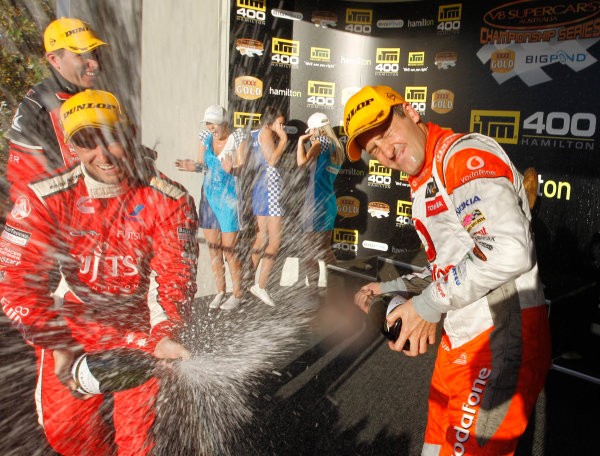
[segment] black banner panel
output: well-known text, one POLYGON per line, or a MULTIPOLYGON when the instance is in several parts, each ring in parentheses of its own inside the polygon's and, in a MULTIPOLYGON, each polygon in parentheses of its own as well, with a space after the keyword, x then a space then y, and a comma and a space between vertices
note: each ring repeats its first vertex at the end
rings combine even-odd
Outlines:
MULTIPOLYGON (((521 172, 530 167, 537 169, 539 185, 533 220, 540 262, 550 275, 578 276, 580 270, 600 261, 597 257, 600 230, 598 126, 600 66, 600 1, 529 1, 366 3, 336 1, 233 0, 231 15, 230 104, 235 126, 257 128, 261 111, 268 105, 279 106, 288 119, 291 144, 287 166, 291 177, 295 163, 295 139, 311 114, 324 111, 345 141, 342 125, 344 103, 364 85, 390 85, 417 109, 424 122, 431 122, 458 132, 477 131, 498 140, 521 172)), ((358 163, 345 162, 335 182, 338 211, 332 242, 337 257, 341 259, 377 255, 386 256, 420 247, 412 225, 410 190, 405 176, 381 165, 365 153, 358 163)))

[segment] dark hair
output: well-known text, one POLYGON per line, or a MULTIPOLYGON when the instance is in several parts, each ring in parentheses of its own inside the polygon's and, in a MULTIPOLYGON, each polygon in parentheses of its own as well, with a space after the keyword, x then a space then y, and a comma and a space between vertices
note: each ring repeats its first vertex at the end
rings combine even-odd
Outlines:
POLYGON ((270 105, 265 108, 260 120, 261 126, 271 125, 277 118, 283 116, 283 113, 277 108, 270 105))
POLYGON ((394 105, 392 108, 392 113, 402 118, 404 118, 406 115, 404 111, 403 104, 397 104, 399 105, 394 105))

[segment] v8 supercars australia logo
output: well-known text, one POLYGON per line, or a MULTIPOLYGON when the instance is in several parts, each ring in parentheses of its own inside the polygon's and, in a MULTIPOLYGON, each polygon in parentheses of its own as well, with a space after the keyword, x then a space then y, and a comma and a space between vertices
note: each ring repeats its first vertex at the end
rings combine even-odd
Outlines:
POLYGON ((529 86, 537 85, 551 80, 550 76, 543 68, 550 65, 562 65, 577 73, 595 63, 596 59, 586 50, 600 38, 600 5, 597 1, 581 2, 549 2, 537 0, 528 0, 506 3, 490 10, 482 17, 485 24, 480 31, 480 43, 484 46, 476 53, 481 62, 486 64, 489 60, 493 78, 500 84, 516 76, 529 86))

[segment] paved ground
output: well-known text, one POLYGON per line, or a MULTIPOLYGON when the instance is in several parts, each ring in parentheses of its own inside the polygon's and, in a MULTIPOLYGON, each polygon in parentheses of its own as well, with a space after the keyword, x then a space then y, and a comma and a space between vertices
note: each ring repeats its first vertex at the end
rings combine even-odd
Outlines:
MULTIPOLYGON (((359 278, 331 273, 329 281, 329 298, 327 302, 321 292, 319 311, 292 351, 276 361, 274 366, 257 380, 249 400, 254 410, 254 421, 235 433, 235 443, 226 445, 228 451, 237 455, 340 455, 382 456, 419 455, 425 427, 427 393, 435 351, 414 360, 390 351, 380 336, 364 326, 364 318, 347 299, 363 282, 359 278)), ((539 400, 532 422, 518 449, 519 456, 572 454, 584 455, 597 453, 592 437, 597 433, 600 386, 557 372, 550 372, 545 390, 539 400)), ((21 343, 17 334, 3 322, 0 332, 0 454, 7 456, 52 455, 36 425, 31 392, 35 377, 32 351, 21 343)), ((249 298, 244 311, 233 311, 225 318, 209 314, 204 306, 200 306, 197 317, 211 323, 226 321, 234 325, 250 318, 272 318, 274 311, 249 298)), ((202 454, 196 445, 175 444, 181 423, 166 420, 162 425, 163 434, 158 446, 158 454, 179 455, 202 454)), ((288 299, 303 303, 299 289, 278 288, 273 293, 278 301, 288 299)), ((194 425, 190 417, 186 426, 194 425)))

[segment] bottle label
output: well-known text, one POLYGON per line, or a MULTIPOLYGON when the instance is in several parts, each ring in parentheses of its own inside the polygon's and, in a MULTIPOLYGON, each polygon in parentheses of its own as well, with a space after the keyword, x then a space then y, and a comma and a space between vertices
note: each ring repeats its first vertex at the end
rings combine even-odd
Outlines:
POLYGON ((395 295, 389 302, 387 308, 386 315, 388 315, 398 306, 406 302, 407 300, 404 296, 400 295, 395 295))
POLYGON ((73 365, 72 370, 72 375, 78 386, 77 391, 83 394, 101 394, 99 381, 92 374, 88 367, 86 355, 84 354, 77 359, 73 365))

